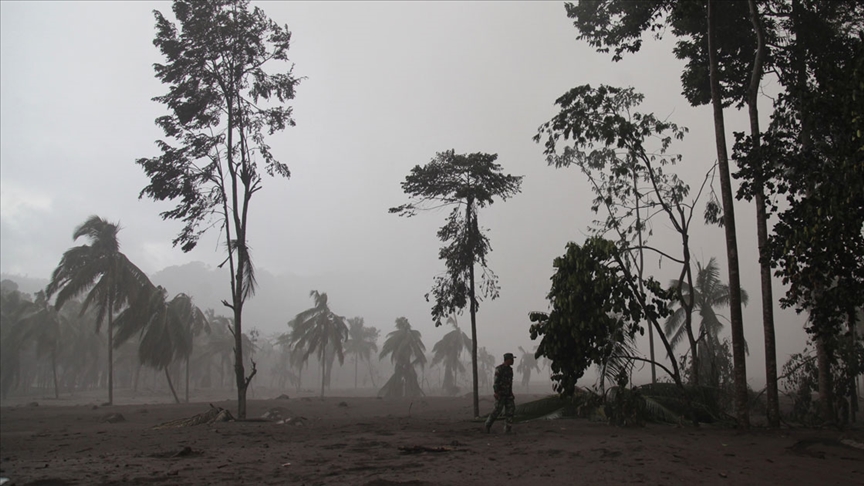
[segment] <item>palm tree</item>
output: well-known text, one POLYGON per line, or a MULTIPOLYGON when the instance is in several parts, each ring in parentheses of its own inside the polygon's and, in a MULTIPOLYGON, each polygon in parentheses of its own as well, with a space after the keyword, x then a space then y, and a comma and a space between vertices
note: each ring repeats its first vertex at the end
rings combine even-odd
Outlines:
POLYGON ((369 373, 372 380, 373 386, 375 386, 371 370, 371 352, 378 352, 377 341, 380 334, 379 330, 374 327, 364 327, 364 318, 360 317, 348 318, 348 338, 344 345, 345 354, 350 354, 354 356, 355 372, 355 390, 358 385, 358 361, 363 360, 369 365, 369 373))
POLYGON ((181 333, 182 345, 177 349, 178 357, 183 359, 185 363, 185 402, 189 403, 190 360, 193 350, 195 338, 203 333, 210 334, 210 325, 204 313, 196 306, 192 302, 192 298, 186 294, 181 293, 175 296, 169 304, 169 311, 171 315, 181 327, 181 333))
POLYGON ((271 370, 272 377, 271 382, 271 386, 275 385, 279 390, 284 389, 287 383, 297 384, 299 379, 298 375, 293 372, 294 365, 293 354, 286 334, 271 337, 271 341, 277 354, 275 362, 271 370))
POLYGON ((82 304, 78 299, 67 301, 59 312, 64 316, 66 333, 63 338, 60 359, 64 364, 63 382, 65 387, 72 392, 80 388, 86 388, 98 382, 102 367, 100 365, 103 361, 101 352, 106 346, 104 335, 92 333, 98 312, 94 307, 81 314, 82 304))
POLYGON ((516 369, 516 371, 522 374, 522 386, 527 391, 529 387, 532 371, 540 371, 539 365, 535 357, 533 352, 529 352, 525 350, 520 346, 518 348, 522 354, 516 369))
POLYGON ((422 341, 420 332, 412 329, 408 320, 404 317, 398 317, 396 321, 396 330, 389 333, 380 353, 379 359, 382 359, 389 354, 394 365, 394 374, 382 388, 379 392, 379 396, 392 396, 396 397, 411 396, 420 396, 424 394, 419 384, 415 366, 425 367, 426 359, 424 353, 426 348, 422 341))
MULTIPOLYGON (((712 257, 706 266, 702 267, 701 263, 697 261, 697 276, 694 289, 684 282, 672 281, 669 285, 675 287, 681 285, 682 298, 690 300, 692 295, 693 311, 698 313, 700 317, 699 329, 696 349, 691 349, 691 361, 700 362, 699 369, 691 369, 691 377, 697 380, 706 372, 716 368, 715 354, 720 348, 720 342, 719 335, 723 328, 723 324, 719 319, 724 316, 715 313, 715 307, 729 306, 731 296, 729 286, 720 281, 719 270, 716 259, 712 257), (708 362, 702 363, 702 355, 708 357, 708 362)), ((685 320, 685 310, 679 306, 664 324, 664 330, 669 338, 670 344, 673 348, 684 339, 686 332, 684 324, 685 320)), ((741 288, 741 303, 746 306, 749 299, 746 291, 741 288)))
MULTIPOLYGON (((19 385, 21 381, 21 358, 20 353, 24 343, 24 332, 25 328, 22 324, 22 319, 33 311, 34 305, 29 296, 18 291, 14 282, 12 286, 3 285, 0 295, 0 396, 5 399, 10 391, 19 385)), ((3 281, 4 285, 10 281, 3 281)))
POLYGON ((482 386, 489 388, 491 385, 491 380, 494 374, 495 362, 495 357, 488 352, 485 347, 478 348, 478 366, 480 374, 479 378, 482 386))
POLYGON ((55 309, 60 310, 66 301, 86 292, 87 294, 81 309, 83 315, 91 305, 97 306, 96 332, 98 333, 106 316, 108 333, 108 405, 113 404, 113 325, 114 313, 133 301, 143 288, 152 287, 147 276, 120 251, 117 235, 120 229, 119 225, 107 221, 97 216, 92 216, 75 230, 73 236, 73 241, 85 236, 90 239, 90 244, 73 247, 65 252, 46 289, 46 297, 49 298, 56 293, 55 309))
POLYGON ((128 307, 118 315, 114 323, 117 328, 117 335, 113 346, 118 347, 137 334, 140 338, 138 352, 140 363, 158 370, 163 370, 171 392, 176 403, 181 403, 172 382, 168 368, 177 358, 192 349, 184 335, 183 325, 173 304, 166 301, 167 290, 160 286, 149 290, 147 300, 140 299, 128 307))
POLYGON ((451 395, 457 394, 459 389, 457 385, 459 372, 465 372, 465 368, 460 359, 463 350, 467 350, 472 349, 472 341, 464 332, 459 329, 457 320, 453 315, 447 318, 447 324, 451 325, 455 328, 443 336, 441 340, 434 345, 432 350, 434 355, 431 365, 434 366, 439 363, 443 363, 444 367, 444 378, 442 386, 444 393, 451 395))
POLYGON ((41 359, 47 355, 50 359, 50 365, 54 390, 55 398, 59 398, 59 389, 57 371, 58 355, 61 343, 67 342, 64 335, 67 328, 66 318, 54 308, 50 306, 43 290, 36 293, 36 300, 30 311, 21 320, 20 324, 23 328, 22 343, 34 340, 36 345, 36 357, 41 359))
POLYGON ((327 353, 328 346, 339 360, 340 364, 344 363, 343 343, 348 337, 348 328, 345 317, 334 314, 329 308, 327 294, 312 290, 309 295, 313 299, 315 306, 300 313, 292 320, 293 325, 290 335, 293 350, 303 350, 303 356, 304 362, 310 354, 316 351, 322 367, 321 398, 324 398, 324 389, 327 375, 326 371, 327 353))

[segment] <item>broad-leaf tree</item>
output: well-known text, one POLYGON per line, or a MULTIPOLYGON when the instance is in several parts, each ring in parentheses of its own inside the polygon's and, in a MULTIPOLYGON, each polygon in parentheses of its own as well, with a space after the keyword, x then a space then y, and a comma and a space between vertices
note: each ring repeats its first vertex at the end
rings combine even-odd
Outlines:
POLYGON ((743 196, 752 197, 763 186, 777 220, 762 257, 776 268, 776 273, 788 287, 781 305, 810 313, 807 329, 813 336, 817 353, 821 412, 824 420, 833 421, 831 371, 836 339, 845 328, 854 328, 855 309, 864 306, 864 207, 864 159, 861 140, 861 100, 864 75, 864 5, 857 1, 793 0, 768 3, 766 16, 776 19, 773 36, 781 40, 770 46, 770 54, 782 91, 775 101, 771 121, 761 140, 743 140, 739 147, 743 196))
MULTIPOLYGON (((616 243, 626 264, 622 270, 644 291, 645 273, 645 253, 651 252, 680 265, 679 281, 692 282, 690 242, 690 229, 696 203, 706 183, 692 202, 685 201, 690 188, 669 169, 682 158, 669 150, 673 141, 682 139, 687 129, 665 120, 636 111, 644 96, 629 88, 582 85, 570 90, 555 101, 561 111, 551 120, 540 127, 534 141, 543 143, 548 165, 558 168, 576 165, 587 178, 594 194, 591 210, 603 216, 589 226, 590 234, 604 238, 617 237, 616 243), (659 216, 680 238, 680 252, 649 245, 653 224, 659 216)), ((684 308, 692 308, 692 303, 677 288, 672 290, 684 308)), ((649 325, 650 360, 654 379, 653 325, 649 325)), ((657 331, 670 359, 674 359, 662 330, 658 326, 657 331)), ((684 322, 691 344, 695 345, 690 319, 684 322)), ((705 178, 707 183, 713 168, 705 178)))
MULTIPOLYGON (((688 62, 681 78, 684 94, 693 105, 712 103, 719 174, 721 185, 722 217, 727 245, 727 260, 731 294, 730 311, 735 369, 735 403, 739 428, 749 428, 749 415, 747 401, 746 368, 743 344, 743 319, 741 311, 738 249, 728 153, 726 147, 723 108, 734 100, 740 103, 746 98, 754 72, 748 62, 742 62, 742 52, 757 53, 756 35, 749 25, 748 5, 746 1, 724 2, 719 8, 716 1, 666 0, 651 0, 636 2, 621 0, 596 0, 565 4, 568 16, 579 31, 578 38, 586 41, 600 52, 614 51, 613 60, 619 61, 625 53, 639 52, 646 32, 659 39, 667 29, 680 38, 675 49, 676 56, 688 62)), ((773 322, 765 322, 772 327, 769 335, 773 335, 773 322)))
POLYGON ((225 261, 230 271, 231 298, 222 302, 233 311, 235 369, 238 397, 238 418, 246 417, 246 390, 255 374, 255 368, 246 376, 242 352, 242 317, 244 302, 254 294, 256 282, 249 246, 249 213, 252 196, 262 188, 262 170, 272 176, 288 177, 290 173, 286 165, 276 160, 264 138, 294 124, 291 108, 282 105, 294 97, 299 79, 292 74, 293 66, 287 66, 291 32, 274 22, 259 8, 250 9, 248 0, 175 0, 172 10, 180 27, 156 11, 156 36, 153 42, 165 58, 165 64, 155 64, 156 77, 168 87, 168 93, 153 99, 169 108, 169 114, 155 119, 167 138, 156 141, 162 155, 136 160, 151 181, 140 194, 158 201, 177 201, 175 208, 161 213, 162 218, 180 220, 185 225, 172 243, 187 252, 194 248, 205 230, 218 226, 227 254, 225 261), (281 70, 273 74, 265 68, 274 62, 282 64, 281 70))
POLYGON ((46 288, 46 298, 56 295, 55 308, 59 310, 71 299, 86 293, 80 312, 82 316, 92 305, 97 308, 96 324, 96 332, 99 332, 102 323, 107 317, 108 353, 108 403, 113 405, 113 322, 115 314, 126 305, 134 303, 136 298, 152 285, 146 275, 119 250, 119 241, 117 237, 120 227, 97 216, 92 216, 75 230, 72 239, 86 238, 90 239, 90 244, 73 247, 64 253, 46 288))
POLYGON ((388 210, 401 216, 414 216, 417 211, 445 207, 452 207, 447 223, 439 229, 437 236, 446 245, 439 250, 439 258, 445 262, 446 273, 435 278, 431 294, 434 301, 432 316, 437 327, 443 318, 460 313, 468 306, 471 319, 473 398, 473 410, 475 417, 479 416, 476 315, 482 297, 494 299, 499 295, 497 276, 487 267, 486 256, 491 250, 489 239, 481 229, 478 220, 478 210, 494 203, 495 197, 505 201, 520 192, 522 177, 503 174, 501 165, 496 163, 497 154, 476 153, 470 154, 457 154, 452 150, 438 153, 426 166, 415 166, 400 186, 413 202, 388 210), (481 271, 480 289, 476 289, 475 267, 478 263, 481 271))
MULTIPOLYGON (((655 279, 648 279, 642 288, 624 271, 626 266, 620 251, 614 242, 597 237, 590 237, 581 246, 572 242, 567 244, 565 255, 555 258, 551 289, 547 296, 551 306, 551 312, 533 312, 528 315, 532 323, 529 330, 532 341, 541 338, 535 356, 549 358, 551 363, 553 386, 560 395, 569 396, 575 392, 576 383, 590 365, 604 363, 625 339, 645 332, 640 322, 645 321, 656 326, 658 320, 668 315, 670 296, 655 279)), ((670 369, 658 363, 678 385, 682 386, 676 362, 672 360, 670 369)))
POLYGON ((416 366, 425 367, 427 360, 425 354, 425 348, 420 331, 413 329, 406 317, 398 317, 395 322, 396 329, 388 334, 380 352, 379 360, 389 355, 394 366, 394 373, 379 391, 378 395, 388 397, 415 397, 424 395, 419 383, 416 366))
POLYGON ((321 366, 321 398, 324 397, 328 352, 334 353, 339 360, 340 366, 344 361, 344 355, 343 344, 348 338, 349 329, 345 318, 332 312, 329 307, 327 294, 312 290, 310 296, 314 302, 314 306, 298 314, 289 324, 291 328, 289 340, 292 344, 292 353, 302 353, 304 362, 313 353, 317 353, 321 366))

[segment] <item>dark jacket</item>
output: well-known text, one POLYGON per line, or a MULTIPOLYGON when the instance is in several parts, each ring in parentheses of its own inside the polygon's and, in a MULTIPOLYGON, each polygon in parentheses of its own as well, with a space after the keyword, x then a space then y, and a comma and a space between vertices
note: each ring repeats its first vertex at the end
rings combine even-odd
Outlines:
POLYGON ((505 363, 500 365, 495 368, 493 391, 498 395, 499 399, 514 398, 513 391, 513 371, 511 366, 505 363))

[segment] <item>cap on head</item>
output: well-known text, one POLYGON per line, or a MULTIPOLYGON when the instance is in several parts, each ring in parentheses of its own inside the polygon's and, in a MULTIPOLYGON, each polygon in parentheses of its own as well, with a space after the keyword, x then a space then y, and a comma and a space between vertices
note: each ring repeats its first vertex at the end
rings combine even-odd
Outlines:
POLYGON ((503 357, 505 361, 509 359, 511 360, 515 360, 515 356, 511 353, 505 353, 503 357))

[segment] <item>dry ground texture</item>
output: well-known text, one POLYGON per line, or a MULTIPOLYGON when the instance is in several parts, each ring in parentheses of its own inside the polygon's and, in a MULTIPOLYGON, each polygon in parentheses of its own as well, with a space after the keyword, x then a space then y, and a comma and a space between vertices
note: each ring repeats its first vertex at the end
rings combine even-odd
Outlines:
MULTIPOLYGON (((298 397, 249 400, 249 422, 217 422, 184 427, 153 428, 161 424, 208 412, 208 401, 177 405, 164 403, 164 396, 151 399, 118 395, 115 407, 97 406, 98 396, 56 400, 41 398, 9 400, 0 407, 0 477, 9 478, 5 485, 205 485, 209 484, 334 485, 606 485, 632 484, 665 485, 864 485, 864 434, 860 427, 842 431, 834 429, 789 429, 743 433, 707 426, 650 425, 643 428, 619 428, 582 419, 544 420, 517 423, 512 434, 503 434, 503 423, 497 423, 492 434, 484 434, 480 422, 472 420, 470 398, 378 399, 374 397, 298 397)), ((211 396, 213 405, 236 412, 234 401, 211 396)), ((483 413, 491 412, 492 402, 486 397, 480 402, 483 413)), ((541 396, 517 396, 518 404, 541 396)))

